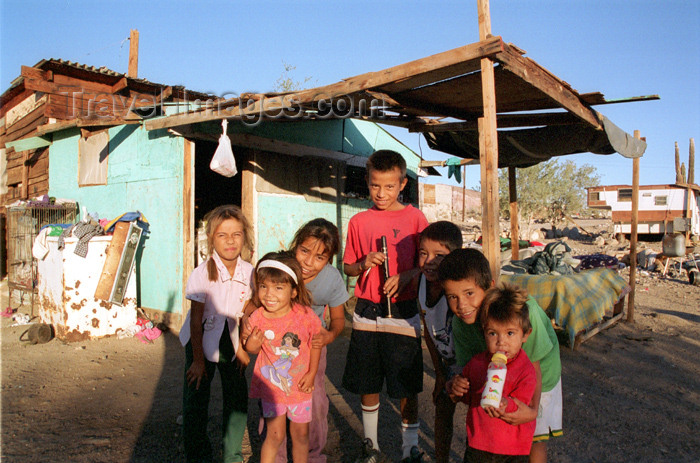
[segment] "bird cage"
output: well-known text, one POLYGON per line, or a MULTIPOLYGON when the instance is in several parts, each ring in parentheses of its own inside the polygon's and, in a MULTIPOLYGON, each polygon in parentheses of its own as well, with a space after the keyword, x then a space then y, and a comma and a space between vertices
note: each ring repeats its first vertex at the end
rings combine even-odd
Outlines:
POLYGON ((30 203, 25 205, 7 207, 7 256, 8 290, 11 302, 13 290, 20 290, 24 297, 24 292, 28 292, 31 298, 31 309, 33 314, 35 288, 37 284, 37 261, 33 258, 32 249, 35 239, 44 225, 57 224, 71 224, 77 221, 77 209, 75 203, 61 204, 63 205, 30 203))

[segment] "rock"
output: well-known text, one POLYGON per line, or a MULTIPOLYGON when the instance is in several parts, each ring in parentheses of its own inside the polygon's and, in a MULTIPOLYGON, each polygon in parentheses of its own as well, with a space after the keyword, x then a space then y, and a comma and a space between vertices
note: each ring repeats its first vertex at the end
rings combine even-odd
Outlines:
POLYGON ((597 236, 594 241, 594 245, 599 246, 601 247, 605 245, 605 239, 601 236, 597 236))

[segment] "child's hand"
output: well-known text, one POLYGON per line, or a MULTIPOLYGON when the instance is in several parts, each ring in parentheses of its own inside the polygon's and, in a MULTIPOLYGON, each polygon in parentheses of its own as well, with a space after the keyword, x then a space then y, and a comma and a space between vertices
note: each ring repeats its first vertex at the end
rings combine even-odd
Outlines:
POLYGON ((460 375, 453 378, 446 383, 445 387, 448 393, 453 400, 460 399, 468 393, 469 389, 469 380, 460 375))
POLYGON ((505 412, 508 404, 508 399, 503 397, 498 408, 492 406, 488 406, 484 407, 485 412, 492 418, 501 418, 505 412))
POLYGON ((247 336, 244 334, 243 339, 244 347, 247 352, 253 353, 257 353, 261 347, 264 340, 264 335, 262 331, 257 327, 253 327, 247 336))
POLYGON ((399 292, 400 280, 400 273, 399 275, 395 275, 388 278, 385 283, 383 288, 384 292, 388 298, 392 297, 399 292))
POLYGON ((319 332, 312 337, 311 343, 311 347, 320 349, 331 343, 334 339, 333 334, 327 330, 322 327, 319 332))
POLYGON ((191 384, 196 383, 196 389, 198 390, 202 379, 207 377, 204 359, 198 360, 194 359, 192 363, 188 369, 186 373, 186 377, 188 385, 193 385, 191 384))
POLYGON ((368 272, 371 268, 382 265, 386 259, 386 255, 381 252, 370 252, 365 258, 363 264, 364 272, 368 272))
POLYGON ((298 384, 299 390, 305 393, 312 393, 314 389, 314 377, 315 375, 308 372, 303 375, 298 384))

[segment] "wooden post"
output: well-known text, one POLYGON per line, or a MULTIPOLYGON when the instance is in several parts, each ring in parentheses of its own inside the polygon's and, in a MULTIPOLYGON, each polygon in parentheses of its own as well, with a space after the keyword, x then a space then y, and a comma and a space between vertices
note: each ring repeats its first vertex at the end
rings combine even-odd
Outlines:
MULTIPOLYGON (((188 139, 184 139, 183 184, 183 193, 182 202, 183 212, 182 216, 183 222, 183 289, 186 285, 187 281, 195 266, 195 257, 196 227, 194 221, 194 171, 195 167, 194 162, 195 142, 188 139)), ((189 303, 183 296, 182 314, 186 314, 189 309, 189 303)), ((186 317, 180 317, 180 323, 184 322, 186 317)))
POLYGON ((138 58, 139 36, 139 31, 135 29, 130 31, 130 42, 129 57, 127 77, 132 78, 137 78, 138 72, 138 58))
POLYGON ((690 138, 689 145, 689 156, 687 178, 687 182, 688 186, 687 191, 686 209, 685 216, 688 227, 686 227, 685 236, 686 246, 690 245, 690 239, 692 224, 691 217, 692 219, 692 201, 694 193, 690 186, 690 185, 695 183, 694 176, 694 165, 695 149, 694 138, 690 138))
MULTIPOLYGON (((632 213, 631 222, 630 245, 630 265, 629 284, 631 289, 628 300, 627 322, 634 322, 634 311, 635 295, 636 277, 637 255, 636 251, 637 245, 638 214, 639 192, 639 157, 633 158, 633 176, 632 199, 632 213)), ((640 134, 639 130, 634 130, 634 137, 640 140, 640 134)))
POLYGON ((466 200, 466 165, 463 165, 462 168, 463 193, 462 221, 463 223, 465 222, 466 200))
MULTIPOLYGON (((490 58, 481 58, 481 69, 482 95, 484 111, 484 116, 478 119, 481 174, 482 224, 482 243, 484 254, 490 263, 493 278, 496 282, 500 274, 499 206, 498 187, 498 148, 496 110, 494 64, 490 58)), ((489 0, 478 0, 478 15, 480 40, 485 40, 491 36, 489 0)))
POLYGON ((519 222, 518 213, 517 192, 516 167, 508 167, 509 181, 509 197, 511 233, 511 260, 519 260, 519 222))

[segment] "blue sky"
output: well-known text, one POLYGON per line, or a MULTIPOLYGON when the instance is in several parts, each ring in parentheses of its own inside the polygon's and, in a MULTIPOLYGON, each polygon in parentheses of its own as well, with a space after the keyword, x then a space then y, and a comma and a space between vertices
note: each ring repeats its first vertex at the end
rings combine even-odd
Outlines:
MULTIPOLYGON (((292 76, 299 81, 310 75, 313 85, 326 85, 364 72, 375 71, 478 41, 477 0, 459 1, 242 1, 213 2, 151 1, 0 0, 1 92, 19 75, 21 65, 31 66, 45 58, 59 58, 127 72, 130 28, 140 30, 139 76, 166 85, 185 85, 188 89, 219 94, 270 90, 283 71, 283 61, 297 67, 292 76)), ((490 0, 493 33, 527 51, 527 55, 582 93, 600 91, 610 100, 657 93, 662 100, 595 107, 630 135, 636 128, 647 140, 648 148, 640 163, 641 184, 674 182, 674 141, 679 143, 682 162, 687 163, 690 137, 700 144, 700 2, 672 0, 558 0, 490 0)), ((564 158, 596 165, 603 184, 631 184, 632 161, 618 155, 600 156, 585 154, 564 158)), ((403 129, 387 128, 392 134, 427 159, 444 159, 446 155, 427 150, 425 141, 403 129)), ((467 186, 478 186, 479 167, 467 169, 467 186)))

